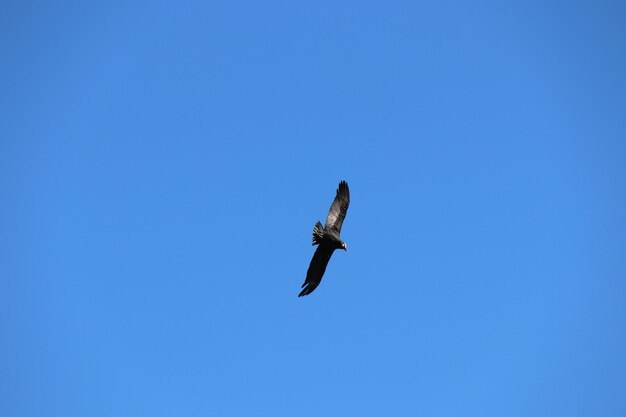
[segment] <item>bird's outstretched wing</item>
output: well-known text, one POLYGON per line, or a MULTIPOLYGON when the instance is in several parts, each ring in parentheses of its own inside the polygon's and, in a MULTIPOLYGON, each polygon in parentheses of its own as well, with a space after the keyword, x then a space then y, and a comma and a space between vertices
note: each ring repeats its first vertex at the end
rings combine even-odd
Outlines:
POLYGON ((342 225, 346 215, 350 201, 350 195, 348 185, 345 181, 340 181, 335 198, 329 210, 325 225, 325 229, 328 230, 333 229, 338 234, 340 233, 342 225))
POLYGON ((314 291, 321 281, 322 278, 334 250, 326 243, 322 243, 318 247, 315 252, 308 269, 306 279, 302 286, 302 290, 298 296, 301 297, 309 294, 314 291))

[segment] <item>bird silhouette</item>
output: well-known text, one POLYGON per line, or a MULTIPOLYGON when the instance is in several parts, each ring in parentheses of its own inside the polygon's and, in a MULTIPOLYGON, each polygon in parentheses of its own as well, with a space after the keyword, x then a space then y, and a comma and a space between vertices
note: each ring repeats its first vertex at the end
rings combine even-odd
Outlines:
POLYGON ((318 246, 310 263, 299 297, 306 296, 315 290, 320 283, 333 252, 337 249, 342 249, 347 251, 347 245, 340 238, 340 234, 343 222, 346 216, 350 201, 350 197, 348 185, 345 181, 341 181, 338 186, 335 198, 330 207, 324 227, 319 221, 314 225, 312 244, 318 246))

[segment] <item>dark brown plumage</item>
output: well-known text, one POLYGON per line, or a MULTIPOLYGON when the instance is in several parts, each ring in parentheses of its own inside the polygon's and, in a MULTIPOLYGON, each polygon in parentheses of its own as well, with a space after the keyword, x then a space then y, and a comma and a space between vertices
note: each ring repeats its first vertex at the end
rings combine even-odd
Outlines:
POLYGON ((350 201, 348 184, 344 181, 340 181, 335 198, 329 210, 325 225, 324 226, 318 221, 315 226, 313 232, 313 245, 318 245, 308 269, 306 278, 303 284, 299 297, 307 295, 314 291, 320 283, 333 252, 337 249, 342 249, 347 251, 347 246, 340 238, 341 228, 347 212, 350 201))

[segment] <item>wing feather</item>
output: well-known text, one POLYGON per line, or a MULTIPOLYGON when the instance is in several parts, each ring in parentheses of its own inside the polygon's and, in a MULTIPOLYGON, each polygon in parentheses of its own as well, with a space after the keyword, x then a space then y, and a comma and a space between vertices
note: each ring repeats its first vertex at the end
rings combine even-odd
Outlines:
POLYGON ((338 234, 340 233, 343 222, 346 216, 350 201, 350 195, 348 185, 345 181, 340 181, 335 198, 332 204, 331 204, 325 225, 325 230, 333 229, 338 234))
POLYGON ((321 281, 329 261, 334 250, 327 244, 323 243, 318 246, 315 252, 308 269, 306 278, 302 286, 303 288, 299 295, 299 297, 307 295, 314 291, 321 281))

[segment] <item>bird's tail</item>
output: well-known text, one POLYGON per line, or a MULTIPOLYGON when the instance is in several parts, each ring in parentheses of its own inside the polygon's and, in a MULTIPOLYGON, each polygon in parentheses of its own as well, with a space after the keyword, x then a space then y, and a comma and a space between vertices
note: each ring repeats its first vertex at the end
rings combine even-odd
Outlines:
POLYGON ((315 225, 313 230, 312 245, 316 245, 320 243, 321 243, 323 237, 324 229, 321 223, 318 221, 315 225))

